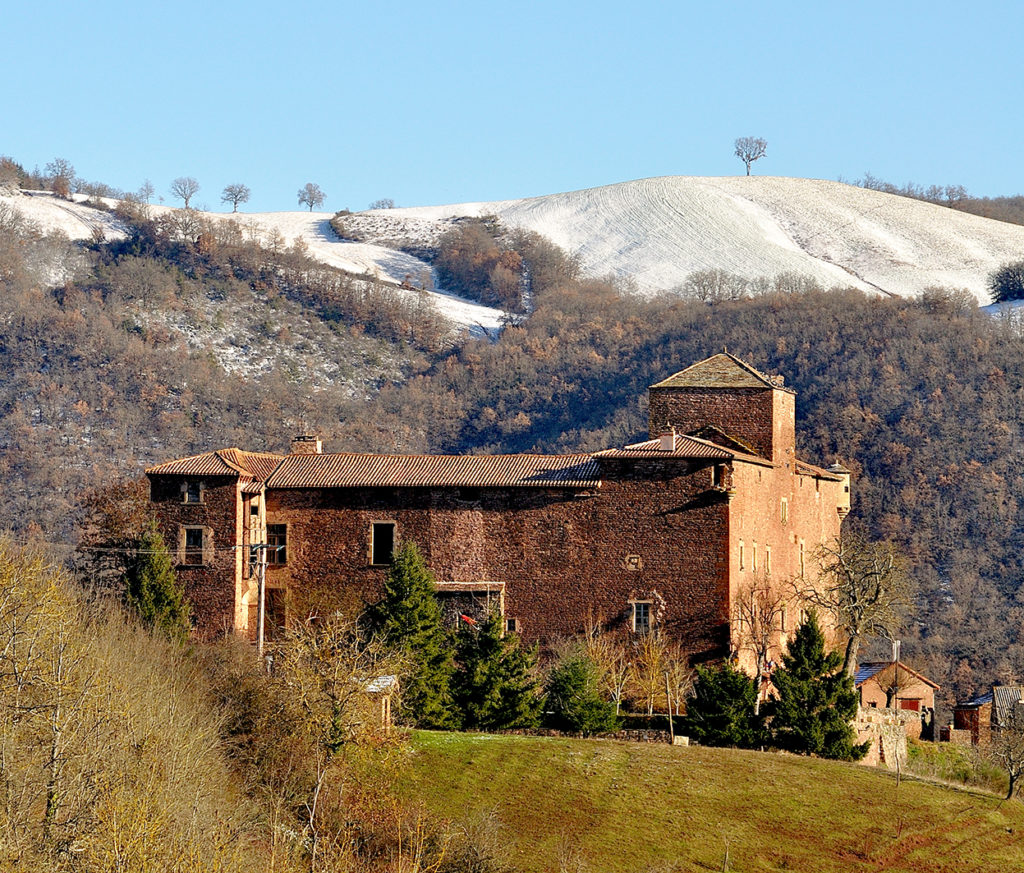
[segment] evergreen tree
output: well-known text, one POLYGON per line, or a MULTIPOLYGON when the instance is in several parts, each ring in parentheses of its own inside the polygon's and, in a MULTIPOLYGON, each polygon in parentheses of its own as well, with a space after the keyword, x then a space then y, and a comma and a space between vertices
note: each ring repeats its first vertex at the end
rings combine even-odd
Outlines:
POLYGON ((781 666, 771 677, 779 697, 770 704, 772 741, 780 748, 799 754, 811 754, 833 759, 856 760, 866 753, 868 744, 854 745, 855 734, 851 724, 857 709, 857 698, 852 678, 841 670, 842 657, 836 652, 826 653, 824 636, 813 611, 798 629, 781 666))
POLYGON ((583 651, 578 649, 573 651, 552 669, 547 682, 547 708, 552 714, 552 721, 556 728, 581 733, 585 736, 595 733, 614 731, 619 726, 614 704, 604 698, 600 691, 600 676, 596 663, 583 651))
POLYGON ((395 552, 386 578, 384 597, 367 611, 371 631, 379 635, 388 648, 403 655, 409 666, 402 678, 402 705, 409 720, 418 726, 428 728, 447 728, 455 725, 450 685, 453 669, 450 639, 443 625, 441 610, 435 594, 435 580, 414 543, 406 542, 395 552))
POLYGON ((711 746, 729 746, 741 748, 756 748, 763 745, 765 737, 761 718, 755 711, 757 688, 754 680, 728 663, 715 667, 698 667, 696 684, 687 704, 681 730, 698 743, 711 746))
POLYGON ((482 625, 463 627, 458 636, 455 658, 458 666, 453 679, 453 697, 462 718, 463 727, 470 729, 494 730, 537 726, 543 700, 535 674, 536 651, 523 649, 517 636, 512 633, 502 634, 502 617, 493 610, 482 625))
POLYGON ((134 552, 127 562, 124 578, 124 603, 138 614, 144 625, 179 642, 184 642, 190 631, 190 608, 181 585, 177 581, 170 555, 155 523, 151 522, 138 538, 134 552))

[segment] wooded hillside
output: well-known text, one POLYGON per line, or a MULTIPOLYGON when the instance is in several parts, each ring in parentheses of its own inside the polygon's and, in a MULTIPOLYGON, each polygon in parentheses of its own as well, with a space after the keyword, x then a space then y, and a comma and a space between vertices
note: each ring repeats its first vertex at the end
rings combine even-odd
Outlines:
POLYGON ((280 451, 297 431, 318 430, 330 450, 470 452, 595 450, 643 436, 646 386, 724 347, 765 371, 782 373, 798 392, 798 441, 807 460, 848 465, 856 475, 852 520, 874 537, 892 539, 907 552, 923 594, 903 652, 943 685, 947 702, 992 681, 1024 677, 1021 598, 1022 476, 1017 460, 1024 423, 1024 351, 1019 324, 979 313, 964 294, 935 291, 916 301, 886 299, 793 283, 755 298, 709 304, 674 296, 645 301, 622 295, 608 282, 576 279, 572 260, 532 238, 506 241, 532 276, 533 313, 498 339, 465 341, 456 347, 433 313, 308 261, 300 250, 277 249, 211 231, 127 215, 129 240, 81 249, 33 230, 8 213, 0 245, 0 471, 15 486, 0 512, 0 525, 53 542, 72 543, 81 492, 121 476, 138 475, 147 463, 228 445, 280 451), (275 350, 267 365, 230 368, 223 331, 245 352, 275 350))

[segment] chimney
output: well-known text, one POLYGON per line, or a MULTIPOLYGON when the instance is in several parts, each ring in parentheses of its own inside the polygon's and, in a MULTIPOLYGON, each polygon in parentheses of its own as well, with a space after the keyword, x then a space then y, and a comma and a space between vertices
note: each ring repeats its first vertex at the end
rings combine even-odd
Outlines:
POLYGON ((320 438, 314 435, 309 434, 305 434, 295 437, 291 442, 291 454, 296 455, 322 454, 322 442, 320 438))
POLYGON ((660 437, 660 450, 670 452, 675 451, 676 433, 674 427, 670 432, 661 434, 660 437))

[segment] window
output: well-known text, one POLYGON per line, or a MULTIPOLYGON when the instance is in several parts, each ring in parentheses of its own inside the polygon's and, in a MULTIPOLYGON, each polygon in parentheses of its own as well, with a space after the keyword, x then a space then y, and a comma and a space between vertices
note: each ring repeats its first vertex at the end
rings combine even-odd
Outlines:
POLYGON ((738 555, 739 563, 739 568, 741 571, 745 569, 745 554, 744 545, 743 541, 739 541, 739 551, 738 555))
POLYGON ((780 630, 784 635, 788 630, 787 625, 788 611, 787 607, 783 605, 780 610, 780 630))
POLYGON ((801 577, 805 575, 805 546, 804 541, 801 540, 799 544, 799 570, 801 577))
POLYGON ((712 486, 715 488, 720 488, 724 487, 725 481, 725 465, 715 465, 712 469, 712 486))
POLYGON ((651 629, 651 602, 640 602, 632 603, 633 614, 632 619, 634 632, 643 635, 648 633, 651 629))
POLYGON ((282 565, 287 563, 287 524, 267 524, 267 564, 282 565))
POLYGON ((204 530, 200 527, 192 527, 184 529, 184 535, 183 564, 193 566, 200 566, 204 563, 203 559, 204 555, 204 530))
POLYGON ((781 498, 781 508, 780 513, 782 525, 788 522, 788 498, 781 498))
POLYGON ((190 481, 185 482, 184 491, 184 503, 202 503, 202 483, 199 481, 190 481))
POLYGON ((765 546, 765 573, 769 575, 772 571, 772 552, 770 546, 765 546))
POLYGON ((390 564, 393 556, 395 543, 395 532, 396 526, 394 522, 372 523, 371 540, 371 547, 370 564, 377 566, 390 564))
POLYGON ((752 570, 756 571, 757 567, 757 545, 755 542, 752 546, 752 562, 751 566, 752 570))
POLYGON ((505 629, 506 633, 518 633, 519 628, 517 618, 507 618, 505 621, 505 629))

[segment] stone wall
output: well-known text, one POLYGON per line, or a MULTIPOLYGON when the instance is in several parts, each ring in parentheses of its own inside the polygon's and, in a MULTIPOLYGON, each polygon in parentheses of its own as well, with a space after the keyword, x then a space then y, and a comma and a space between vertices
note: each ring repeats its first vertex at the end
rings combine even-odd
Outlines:
POLYGON ((241 501, 237 479, 233 477, 206 477, 202 479, 201 503, 184 503, 181 487, 184 477, 156 476, 151 481, 151 495, 164 539, 171 552, 178 578, 182 583, 191 606, 198 633, 205 638, 235 629, 236 590, 237 574, 241 564, 238 535, 241 501), (184 563, 184 528, 201 527, 205 529, 203 563, 198 566, 184 563))
POLYGON ((306 489, 270 491, 267 496, 267 523, 288 524, 289 564, 268 569, 268 584, 288 586, 295 602, 332 595, 351 608, 380 597, 387 567, 370 565, 369 544, 373 522, 394 522, 398 541, 414 541, 439 582, 505 583, 505 612, 526 640, 551 644, 561 637, 581 633, 592 619, 623 633, 632 631, 632 601, 648 601, 654 621, 699 657, 724 656, 728 637, 727 499, 712 488, 708 465, 677 460, 672 462, 608 462, 601 488, 591 492, 547 488, 481 489, 468 496, 459 488, 306 489))

